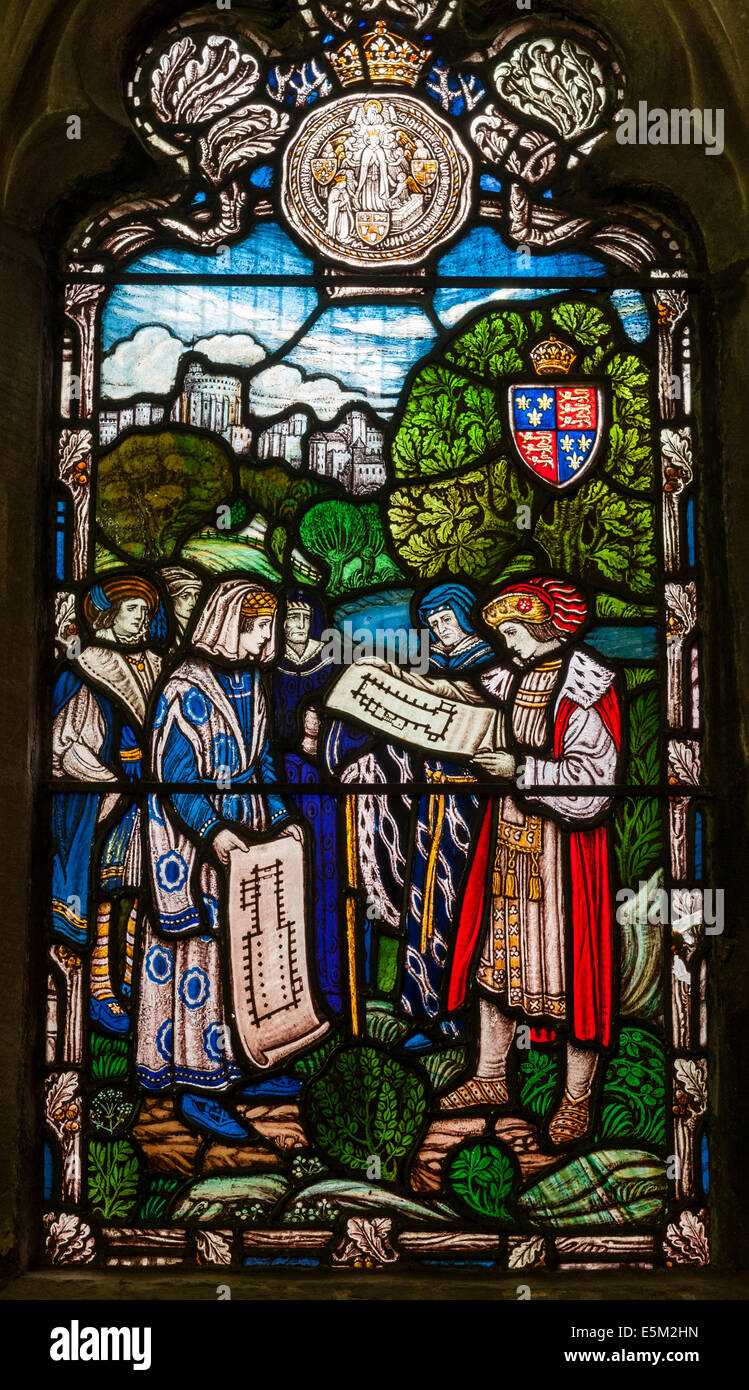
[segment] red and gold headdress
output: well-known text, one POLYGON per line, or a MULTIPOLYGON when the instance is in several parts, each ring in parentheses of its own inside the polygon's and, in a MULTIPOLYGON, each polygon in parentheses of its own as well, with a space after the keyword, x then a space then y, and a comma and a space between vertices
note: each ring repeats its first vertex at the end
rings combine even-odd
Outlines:
POLYGON ((485 606, 482 615, 487 624, 494 628, 506 621, 514 621, 533 626, 551 622, 561 636, 568 636, 582 626, 588 616, 588 605, 582 593, 572 585, 562 580, 538 577, 509 586, 485 606))

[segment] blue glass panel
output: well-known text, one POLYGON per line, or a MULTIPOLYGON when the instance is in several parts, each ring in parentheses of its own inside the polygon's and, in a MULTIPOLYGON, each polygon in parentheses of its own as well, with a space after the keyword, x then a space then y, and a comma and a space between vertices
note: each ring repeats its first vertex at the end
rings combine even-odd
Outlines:
MULTIPOLYGON (((312 404, 321 419, 329 419, 348 402, 356 399, 366 401, 378 412, 388 414, 395 409, 409 371, 433 346, 437 335, 429 318, 420 308, 380 304, 376 306, 358 304, 327 309, 288 355, 280 369, 270 369, 274 374, 270 386, 275 389, 292 365, 301 385, 288 378, 288 389, 292 391, 295 402, 312 404)), ((270 411, 252 404, 257 413, 268 415, 270 411)))
POLYGON ((519 268, 517 249, 508 247, 498 232, 488 226, 480 225, 475 227, 445 254, 439 261, 437 267, 438 276, 538 277, 543 279, 581 277, 597 277, 607 274, 604 264, 582 253, 560 253, 530 256, 530 267, 527 266, 528 256, 525 251, 519 268))
POLYGON ((635 342, 644 342, 648 337, 651 329, 650 318, 646 303, 642 294, 638 291, 629 289, 613 290, 611 296, 611 301, 621 320, 625 331, 630 339, 635 342))
POLYGON ((687 501, 686 515, 687 542, 689 565, 693 568, 695 564, 695 544, 694 521, 694 506, 693 499, 691 498, 687 501))
POLYGON ((694 869, 695 879, 701 880, 703 875, 703 818, 702 813, 698 811, 695 815, 694 830, 694 869))
POLYGON ((443 325, 448 328, 455 326, 472 311, 490 303, 506 304, 514 300, 531 300, 558 293, 558 286, 553 286, 546 288, 524 287, 519 288, 485 289, 478 288, 464 289, 456 288, 436 290, 433 296, 433 308, 443 325))
POLYGON ((650 660, 656 657, 658 649, 657 631, 653 626, 638 626, 628 627, 599 626, 592 628, 586 637, 586 643, 599 651, 602 655, 627 659, 650 660))
POLYGON ((43 1149, 43 1197, 45 1202, 50 1200, 52 1196, 54 1188, 54 1169, 53 1158, 50 1146, 45 1143, 43 1149))
MULTIPOLYGON (((260 223, 244 241, 221 249, 219 255, 215 252, 195 253, 174 248, 151 252, 132 262, 126 272, 142 274, 239 275, 290 276, 311 275, 314 269, 313 262, 299 250, 277 223, 270 221, 260 223)), ((257 168, 251 176, 251 181, 261 187, 268 187, 270 181, 261 181, 258 176, 268 180, 268 172, 274 174, 270 165, 257 168)))
POLYGON ((274 171, 271 165, 262 165, 252 171, 250 175, 250 182, 255 186, 265 188, 272 186, 274 182, 274 171))

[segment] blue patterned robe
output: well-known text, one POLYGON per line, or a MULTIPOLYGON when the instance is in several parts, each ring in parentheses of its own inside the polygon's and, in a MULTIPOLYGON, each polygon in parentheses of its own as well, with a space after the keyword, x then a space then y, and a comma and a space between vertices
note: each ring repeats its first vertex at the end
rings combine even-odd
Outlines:
POLYGON ((136 1066, 138 1080, 146 1089, 159 1090, 171 1085, 210 1090, 226 1088, 242 1077, 244 1063, 235 1056, 226 990, 228 976, 223 879, 206 853, 206 837, 222 828, 253 833, 282 829, 289 817, 281 796, 251 788, 278 781, 267 737, 267 705, 259 670, 245 667, 228 670, 195 657, 181 664, 168 680, 159 701, 154 722, 152 756, 154 776, 166 782, 194 783, 196 787, 149 797, 148 840, 150 911, 144 930, 140 988, 136 1066), (226 776, 230 783, 225 791, 217 785, 226 776))

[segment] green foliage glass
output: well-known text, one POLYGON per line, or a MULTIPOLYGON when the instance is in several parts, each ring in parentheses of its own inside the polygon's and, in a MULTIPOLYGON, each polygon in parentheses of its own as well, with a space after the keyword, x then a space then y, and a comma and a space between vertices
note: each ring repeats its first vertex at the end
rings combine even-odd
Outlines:
POLYGON ((558 1085, 560 1073, 560 1062, 558 1051, 549 1051, 533 1048, 521 1061, 518 1073, 518 1079, 521 1103, 540 1118, 546 1117, 550 1110, 558 1085))
POLYGON ((391 495, 388 518, 395 549, 406 567, 424 577, 445 571, 494 581, 518 549, 531 550, 534 568, 557 568, 595 586, 609 582, 636 598, 653 593, 655 562, 655 514, 649 495, 654 481, 649 368, 631 351, 620 351, 621 333, 613 316, 586 300, 572 299, 538 308, 501 309, 484 314, 446 346, 441 361, 433 361, 415 376, 391 447, 395 477, 401 484, 391 495), (534 344, 551 331, 564 338, 577 353, 570 380, 591 377, 604 382, 611 410, 607 451, 592 476, 570 494, 555 496, 533 484, 515 455, 504 418, 508 386, 525 372, 532 375, 529 354, 534 344))
POLYGON ((482 1217, 498 1221, 512 1221, 512 1199, 517 1183, 517 1169, 513 1160, 505 1150, 494 1144, 481 1141, 466 1145, 459 1150, 450 1164, 447 1181, 448 1190, 474 1213, 482 1217))
POLYGON ((106 1220, 128 1217, 137 1201, 139 1167, 137 1157, 131 1145, 126 1141, 121 1139, 110 1143, 93 1141, 89 1144, 88 1159, 88 1192, 93 1212, 106 1220))
POLYGON ((666 1066, 664 1046, 655 1035, 637 1027, 622 1028, 617 1055, 607 1064, 601 1101, 598 1139, 625 1139, 662 1146, 666 1142, 665 1121, 665 1100, 666 1066))
POLYGON ((91 1038, 91 1073, 93 1081, 101 1081, 125 1077, 127 1073, 128 1044, 126 1039, 109 1037, 94 1033, 91 1038))
MULTIPOLYGON (((663 828, 661 805, 655 797, 637 797, 624 799, 615 809, 614 820, 616 854, 622 885, 635 887, 642 878, 648 878, 663 857, 663 828)), ((653 688, 635 693, 628 706, 629 748, 628 781, 634 786, 657 787, 660 772, 659 729, 660 712, 658 691, 653 688)))
POLYGON ((385 1180, 395 1180, 403 1163, 419 1139, 426 1119, 427 1108, 426 1089, 418 1073, 371 1046, 352 1046, 337 1053, 327 1067, 311 1084, 306 1099, 306 1114, 313 1146, 334 1163, 355 1174, 371 1174, 373 1157, 379 1159, 381 1175, 385 1180))
POLYGON ((215 508, 230 498, 234 489, 234 478, 228 454, 217 442, 181 430, 166 430, 151 434, 139 434, 125 438, 102 457, 98 465, 96 507, 97 522, 105 534, 106 543, 133 557, 154 562, 170 557, 178 546, 202 520, 215 521, 215 508))
POLYGON ((302 543, 310 555, 321 558, 329 568, 328 592, 334 595, 383 581, 399 578, 401 573, 386 551, 386 542, 377 505, 336 500, 317 503, 307 511, 301 520, 300 535, 302 543))

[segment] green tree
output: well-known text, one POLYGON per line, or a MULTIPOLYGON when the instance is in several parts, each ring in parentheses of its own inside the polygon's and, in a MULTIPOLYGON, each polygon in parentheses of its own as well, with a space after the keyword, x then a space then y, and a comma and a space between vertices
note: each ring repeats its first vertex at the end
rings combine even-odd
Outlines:
POLYGON ((231 497, 234 489, 234 478, 228 453, 216 442, 181 430, 163 430, 151 435, 139 434, 123 439, 99 461, 96 503, 96 519, 104 534, 105 542, 132 556, 155 562, 171 556, 185 537, 207 518, 211 520, 216 507, 231 497))
POLYGON ((492 309, 447 343, 441 361, 431 361, 412 381, 393 442, 392 455, 398 485, 390 499, 388 521, 396 552, 405 565, 420 576, 447 571, 493 581, 522 549, 535 557, 532 563, 557 567, 596 586, 607 580, 636 598, 652 593, 655 562, 654 509, 648 496, 654 477, 648 367, 633 351, 620 351, 620 333, 612 314, 586 298, 573 298, 535 308, 492 309), (529 357, 534 343, 553 332, 576 352, 571 380, 588 377, 603 381, 610 404, 606 443, 593 475, 571 493, 555 495, 534 481, 516 456, 505 419, 508 381, 533 370, 529 357))
POLYGON ((314 504, 303 516, 299 527, 300 540, 310 555, 322 558, 330 568, 328 591, 333 595, 386 579, 400 577, 400 571, 388 553, 377 505, 337 499, 314 504))

